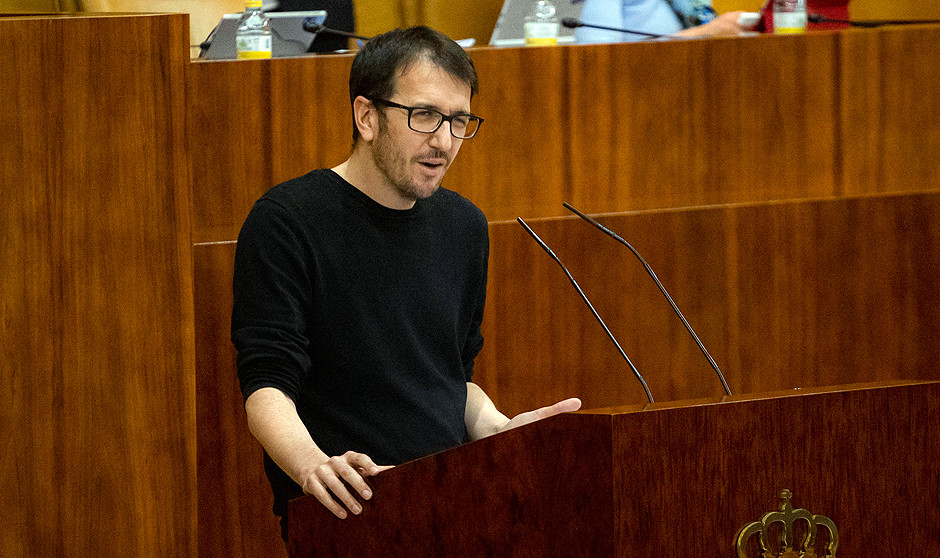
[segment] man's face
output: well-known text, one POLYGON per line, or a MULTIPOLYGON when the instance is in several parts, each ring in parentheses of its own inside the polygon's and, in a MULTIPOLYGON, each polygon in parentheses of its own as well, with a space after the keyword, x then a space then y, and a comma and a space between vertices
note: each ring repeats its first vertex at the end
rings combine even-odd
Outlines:
MULTIPOLYGON (((391 107, 379 107, 378 131, 372 143, 372 156, 376 166, 394 195, 411 202, 431 196, 439 187, 444 175, 460 148, 462 140, 452 137, 449 123, 445 122, 433 133, 421 133, 411 130, 408 125, 408 110, 391 107)), ((408 67, 398 76, 395 94, 388 100, 407 106, 431 108, 447 115, 470 112, 470 101, 471 91, 468 85, 430 62, 422 59, 408 67)))

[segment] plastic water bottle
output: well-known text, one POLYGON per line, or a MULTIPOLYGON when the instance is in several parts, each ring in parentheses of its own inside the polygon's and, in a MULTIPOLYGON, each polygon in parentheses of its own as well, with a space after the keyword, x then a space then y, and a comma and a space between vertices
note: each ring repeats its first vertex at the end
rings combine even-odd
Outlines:
POLYGON ((557 45, 559 31, 559 21, 556 15, 556 9, 551 0, 536 0, 532 5, 529 13, 524 20, 525 42, 526 46, 557 45))
POLYGON ((242 59, 251 59, 272 58, 272 33, 269 18, 261 11, 262 0, 246 0, 246 9, 239 20, 236 32, 236 42, 237 58, 242 59))
POLYGON ((779 34, 805 33, 807 28, 807 23, 806 0, 773 0, 773 25, 774 33, 779 34))

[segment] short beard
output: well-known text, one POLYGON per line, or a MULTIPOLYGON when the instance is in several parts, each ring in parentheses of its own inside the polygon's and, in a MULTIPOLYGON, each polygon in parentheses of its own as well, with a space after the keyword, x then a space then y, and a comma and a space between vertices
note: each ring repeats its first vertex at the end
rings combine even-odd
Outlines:
MULTIPOLYGON (((415 201, 429 197, 435 193, 440 186, 442 179, 437 182, 431 190, 426 191, 418 187, 407 175, 407 168, 402 168, 400 164, 409 165, 411 161, 406 161, 396 157, 394 145, 388 136, 387 121, 383 112, 379 112, 379 116, 377 136, 372 143, 372 156, 375 162, 376 166, 385 178, 388 184, 392 185, 401 195, 407 199, 415 201)), ((432 156, 436 157, 447 158, 447 154, 439 150, 434 150, 432 156)))

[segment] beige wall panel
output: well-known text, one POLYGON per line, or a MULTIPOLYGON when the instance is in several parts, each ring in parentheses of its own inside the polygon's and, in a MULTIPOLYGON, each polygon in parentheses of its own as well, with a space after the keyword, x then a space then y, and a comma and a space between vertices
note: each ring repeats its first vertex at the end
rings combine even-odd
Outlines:
POLYGON ((77 0, 0 0, 0 13, 9 12, 18 12, 49 13, 63 11, 71 11, 77 9, 78 4, 77 0))
POLYGON ((357 34, 370 37, 395 28, 415 24, 409 22, 406 16, 406 9, 404 0, 393 0, 389 1, 377 0, 355 0, 353 5, 356 24, 357 34))
POLYGON ((126 12, 149 13, 187 13, 190 17, 190 33, 189 44, 196 45, 204 41, 225 13, 235 13, 244 10, 244 0, 93 0, 80 0, 82 10, 90 12, 126 12))
POLYGON ((860 20, 871 19, 940 19, 940 3, 936 0, 852 0, 850 4, 850 13, 852 17, 860 20))
POLYGON ((449 2, 437 1, 427 2, 424 12, 427 25, 439 30, 455 40, 471 38, 475 39, 478 46, 488 44, 503 4, 502 0, 454 0, 449 2))

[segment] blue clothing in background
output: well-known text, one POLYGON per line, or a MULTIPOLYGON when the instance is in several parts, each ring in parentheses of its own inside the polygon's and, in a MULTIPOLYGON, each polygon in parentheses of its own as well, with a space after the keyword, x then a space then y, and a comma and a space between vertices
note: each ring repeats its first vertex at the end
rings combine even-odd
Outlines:
MULTIPOLYGON (((683 29, 711 21, 716 15, 709 0, 586 0, 579 19, 585 23, 629 29, 650 33, 666 35, 673 34, 683 29)), ((643 40, 648 38, 640 35, 581 27, 576 30, 575 37, 577 43, 596 43, 625 42, 643 40)))

